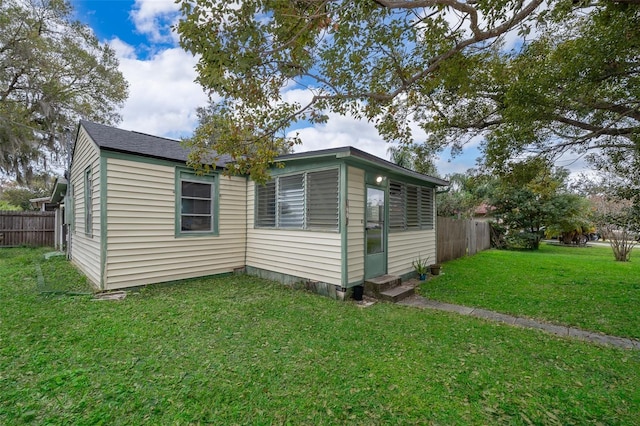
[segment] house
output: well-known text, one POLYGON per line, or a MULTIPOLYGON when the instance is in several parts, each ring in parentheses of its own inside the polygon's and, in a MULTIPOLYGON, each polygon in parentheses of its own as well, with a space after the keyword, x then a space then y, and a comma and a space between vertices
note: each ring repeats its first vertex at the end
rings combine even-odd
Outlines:
POLYGON ((486 222, 495 221, 495 213, 496 208, 486 203, 487 202, 482 202, 479 206, 475 207, 473 214, 473 219, 479 221, 486 222))
POLYGON ((188 278, 229 273, 240 270, 286 283, 307 282, 318 292, 334 297, 344 296, 348 289, 363 284, 364 280, 386 274, 408 277, 413 274, 412 262, 419 254, 436 262, 436 241, 435 188, 448 182, 411 171, 351 147, 292 154, 279 157, 285 168, 272 168, 272 180, 260 186, 245 176, 223 176, 221 170, 231 159, 225 156, 217 160, 215 172, 202 177, 185 166, 188 151, 176 141, 81 120, 74 147, 65 206, 69 215, 69 256, 99 290, 111 290, 188 278))
POLYGON ((34 209, 39 211, 46 212, 44 211, 54 212, 54 245, 57 250, 63 250, 66 244, 66 229, 64 226, 64 210, 63 197, 66 192, 67 182, 65 178, 57 178, 55 182, 50 196, 35 198, 29 200, 34 209))

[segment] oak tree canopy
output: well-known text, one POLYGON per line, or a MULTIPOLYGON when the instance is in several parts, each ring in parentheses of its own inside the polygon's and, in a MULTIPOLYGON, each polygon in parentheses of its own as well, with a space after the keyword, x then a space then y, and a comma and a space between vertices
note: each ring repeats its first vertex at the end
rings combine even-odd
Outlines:
POLYGON ((72 137, 80 117, 101 123, 114 124, 120 120, 118 110, 127 98, 128 85, 118 67, 118 62, 114 51, 107 45, 100 43, 90 28, 72 19, 71 5, 63 0, 1 0, 0 5, 0 172, 6 173, 20 182, 28 182, 38 172, 46 171, 49 161, 58 159, 63 166, 66 152, 67 139, 72 137))
POLYGON ((200 162, 206 152, 227 153, 240 160, 234 171, 264 177, 265 168, 278 151, 278 145, 300 142, 295 138, 286 140, 284 131, 299 121, 322 124, 330 111, 372 121, 385 140, 429 145, 429 152, 449 146, 456 154, 474 137, 480 137, 488 164, 499 166, 514 158, 533 152, 550 157, 570 150, 582 154, 594 149, 612 149, 616 152, 638 150, 640 126, 639 80, 640 62, 640 2, 636 0, 467 0, 296 0, 246 0, 235 2, 207 0, 179 0, 183 17, 177 26, 182 47, 199 56, 198 81, 205 89, 223 98, 216 111, 217 128, 199 128, 191 143, 194 148, 193 164, 200 162), (309 95, 302 101, 283 95, 285 88, 304 88, 309 95), (429 135, 425 140, 415 140, 410 124, 417 123, 429 135))

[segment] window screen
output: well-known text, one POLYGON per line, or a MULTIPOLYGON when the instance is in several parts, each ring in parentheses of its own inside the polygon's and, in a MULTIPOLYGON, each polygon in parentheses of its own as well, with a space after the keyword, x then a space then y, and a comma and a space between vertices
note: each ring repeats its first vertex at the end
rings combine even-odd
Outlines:
POLYGON ((326 170, 308 172, 285 176, 280 176, 263 186, 256 184, 256 208, 255 227, 273 227, 291 229, 318 229, 339 230, 339 168, 326 170))
POLYGON ((181 231, 186 232, 191 232, 212 231, 212 207, 213 193, 212 189, 213 185, 209 183, 182 180, 181 185, 181 231))
POLYGON ((304 228, 304 174, 298 175, 289 176, 279 178, 278 191, 278 226, 282 228, 304 228))
POLYGON ((419 214, 418 191, 418 187, 410 185, 406 185, 406 224, 407 228, 415 228, 419 226, 419 214))
POLYGON ((420 190, 420 225, 422 229, 434 229, 434 205, 433 188, 422 187, 420 190))
POLYGON ((339 204, 338 175, 338 169, 332 169, 323 171, 307 173, 307 228, 312 229, 338 229, 338 208, 339 204))
POLYGON ((256 196, 256 217, 255 224, 259 227, 275 227, 276 223, 276 180, 272 180, 263 185, 257 185, 256 196))
POLYGON ((405 188, 402 183, 394 181, 390 181, 389 190, 389 213, 390 229, 395 230, 403 230, 406 228, 405 207, 405 188))

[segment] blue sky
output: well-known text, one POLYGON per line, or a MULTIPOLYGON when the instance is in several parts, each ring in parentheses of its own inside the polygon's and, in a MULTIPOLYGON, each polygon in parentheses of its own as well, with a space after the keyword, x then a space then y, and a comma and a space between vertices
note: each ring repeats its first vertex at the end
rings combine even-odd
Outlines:
MULTIPOLYGON (((116 50, 120 63, 120 68, 129 83, 129 98, 121 112, 123 119, 119 127, 161 136, 177 138, 190 136, 197 123, 195 109, 207 103, 207 98, 200 87, 194 82, 196 75, 194 68, 197 60, 178 46, 177 37, 170 29, 179 17, 178 7, 173 0, 71 0, 77 19, 91 27, 101 41, 109 44, 116 50)), ((329 114, 330 122, 320 125, 297 125, 296 130, 304 144, 295 151, 304 151, 350 145, 386 159, 389 145, 380 138, 372 124, 348 117, 329 114)), ((454 172, 462 172, 474 166, 478 151, 471 147, 463 155, 451 160, 445 152, 436 163, 441 176, 454 172)), ((302 90, 293 88, 284 94, 286 99, 303 99, 308 95, 302 90)))

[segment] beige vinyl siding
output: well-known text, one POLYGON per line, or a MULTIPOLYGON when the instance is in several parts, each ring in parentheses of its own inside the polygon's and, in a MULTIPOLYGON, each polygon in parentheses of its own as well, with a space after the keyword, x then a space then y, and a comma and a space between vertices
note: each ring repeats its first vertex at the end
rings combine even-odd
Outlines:
POLYGON ((255 186, 254 182, 249 182, 247 193, 247 250, 246 265, 274 272, 323 282, 336 285, 341 285, 341 237, 339 233, 333 232, 319 232, 302 230, 254 229, 254 204, 255 186))
POLYGON ((121 288, 229 272, 235 268, 244 266, 244 259, 246 211, 246 186, 244 178, 216 176, 219 181, 219 214, 218 222, 219 236, 175 237, 175 167, 110 158, 107 161, 107 180, 108 184, 107 205, 107 241, 106 276, 107 288, 121 288))
POLYGON ((72 261, 89 279, 99 289, 101 282, 100 205, 100 163, 98 147, 92 141, 84 129, 80 128, 74 152, 74 156, 70 174, 70 183, 73 187, 75 204, 74 215, 74 226, 71 237, 71 255, 72 261), (85 171, 90 167, 92 178, 92 190, 93 217, 91 230, 85 229, 85 217, 86 213, 85 198, 85 171))
POLYGON ((423 259, 429 256, 429 263, 436 263, 436 234, 435 230, 412 230, 403 232, 393 232, 389 234, 388 241, 388 273, 398 275, 413 272, 412 261, 420 255, 423 259))
POLYGON ((364 240, 365 236, 364 227, 365 203, 365 171, 350 166, 348 169, 348 190, 349 222, 347 227, 348 263, 348 279, 349 283, 360 281, 364 279, 364 240))

